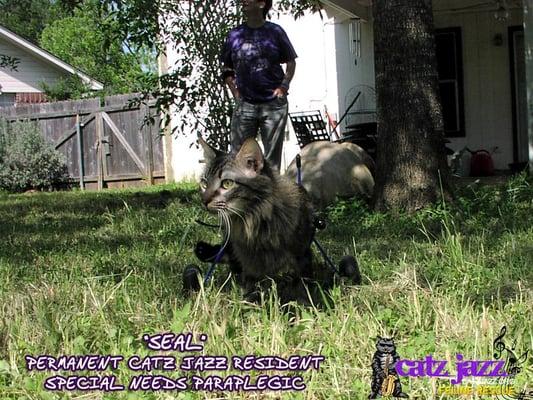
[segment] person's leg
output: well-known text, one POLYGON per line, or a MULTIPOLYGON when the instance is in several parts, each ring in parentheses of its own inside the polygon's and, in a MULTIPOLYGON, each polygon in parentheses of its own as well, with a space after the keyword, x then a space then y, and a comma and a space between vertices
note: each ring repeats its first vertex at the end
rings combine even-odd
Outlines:
POLYGON ((265 152, 265 158, 269 161, 270 165, 280 170, 284 137, 288 114, 288 103, 286 97, 276 99, 271 102, 260 105, 260 124, 259 129, 261 133, 261 137, 265 152))
POLYGON ((258 109, 256 105, 242 101, 238 101, 232 116, 231 125, 231 140, 230 142, 232 151, 237 151, 247 137, 252 137, 256 138, 259 126, 258 109))

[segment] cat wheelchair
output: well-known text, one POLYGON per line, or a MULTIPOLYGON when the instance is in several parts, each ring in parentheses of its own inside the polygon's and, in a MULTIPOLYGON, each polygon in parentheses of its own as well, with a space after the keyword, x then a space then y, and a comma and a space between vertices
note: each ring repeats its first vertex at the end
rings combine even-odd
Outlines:
MULTIPOLYGON (((202 270, 195 264, 187 264, 182 275, 183 289, 193 291, 198 291, 202 285, 202 280, 205 287, 208 284, 218 264, 223 260, 226 249, 226 245, 213 246, 203 242, 198 242, 195 248, 195 254, 200 261, 211 263, 204 276, 202 270)), ((313 223, 315 231, 312 238, 312 242, 318 250, 322 257, 326 266, 335 277, 344 277, 356 285, 361 283, 361 276, 357 260, 353 255, 344 255, 337 266, 336 266, 316 237, 315 232, 324 230, 327 226, 325 219, 319 216, 315 216, 313 223)), ((298 186, 302 187, 301 174, 301 159, 298 154, 296 157, 297 175, 297 182, 298 186)), ((211 225, 201 221, 195 221, 201 225, 213 228, 220 228, 216 225, 211 225)), ((230 265, 232 272, 238 272, 230 265)))

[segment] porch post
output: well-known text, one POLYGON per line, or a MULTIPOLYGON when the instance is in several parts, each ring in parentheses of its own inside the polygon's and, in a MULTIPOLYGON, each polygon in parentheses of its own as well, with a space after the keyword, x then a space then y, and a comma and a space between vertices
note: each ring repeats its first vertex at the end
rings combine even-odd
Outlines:
POLYGON ((527 98, 527 115, 529 152, 529 169, 532 174, 533 172, 533 0, 524 0, 524 39, 526 70, 527 98))

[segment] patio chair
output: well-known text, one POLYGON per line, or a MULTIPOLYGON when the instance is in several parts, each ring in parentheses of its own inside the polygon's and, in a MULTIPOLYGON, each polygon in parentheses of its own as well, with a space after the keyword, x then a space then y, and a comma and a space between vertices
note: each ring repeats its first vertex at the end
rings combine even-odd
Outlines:
POLYGON ((309 111, 290 113, 289 116, 295 132, 299 146, 302 148, 311 142, 324 140, 325 141, 330 141, 330 137, 327 131, 325 122, 319 110, 314 111, 309 111))

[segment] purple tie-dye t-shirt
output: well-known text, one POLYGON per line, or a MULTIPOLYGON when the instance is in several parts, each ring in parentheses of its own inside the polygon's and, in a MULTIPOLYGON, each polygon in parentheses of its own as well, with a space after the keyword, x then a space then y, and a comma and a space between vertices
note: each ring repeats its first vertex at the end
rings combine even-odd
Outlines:
POLYGON ((255 103, 267 102, 274 99, 273 91, 281 85, 285 74, 280 64, 293 60, 297 57, 296 53, 285 32, 279 25, 268 22, 259 28, 250 28, 245 23, 230 31, 222 50, 221 60, 224 66, 235 71, 237 86, 243 99, 248 102, 255 103))

